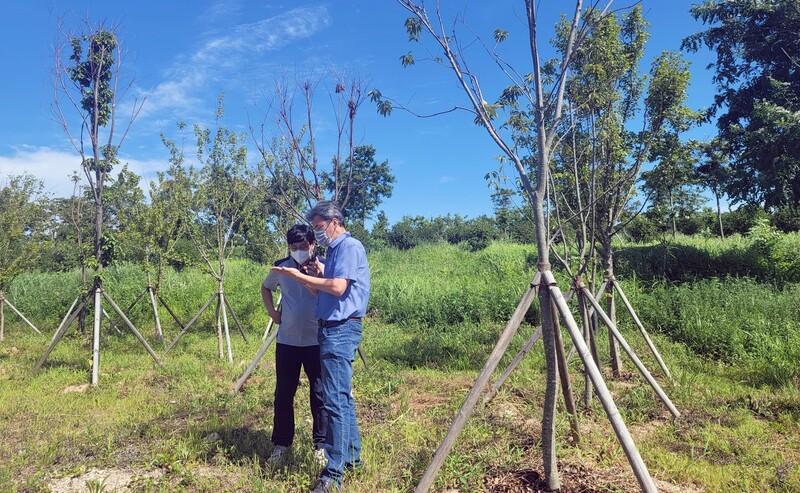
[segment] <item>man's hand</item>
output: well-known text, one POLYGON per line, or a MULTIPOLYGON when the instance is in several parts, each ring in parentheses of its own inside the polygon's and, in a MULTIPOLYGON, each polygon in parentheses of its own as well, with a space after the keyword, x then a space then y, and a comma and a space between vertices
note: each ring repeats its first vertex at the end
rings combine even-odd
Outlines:
POLYGON ((321 263, 316 257, 306 265, 306 273, 311 276, 316 277, 322 277, 324 272, 324 264, 321 263))
POLYGON ((270 312, 270 316, 274 323, 279 325, 281 324, 282 312, 277 310, 272 310, 274 311, 270 312))
POLYGON ((300 282, 302 274, 298 269, 291 267, 287 267, 273 266, 270 270, 278 274, 300 282))

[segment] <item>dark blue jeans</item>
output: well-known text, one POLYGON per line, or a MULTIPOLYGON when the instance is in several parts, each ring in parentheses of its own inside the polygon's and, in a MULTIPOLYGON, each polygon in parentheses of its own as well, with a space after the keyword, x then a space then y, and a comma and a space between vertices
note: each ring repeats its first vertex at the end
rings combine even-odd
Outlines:
POLYGON ((360 321, 349 321, 341 325, 319 329, 318 337, 320 345, 322 384, 324 408, 328 415, 328 425, 325 449, 328 462, 321 474, 320 478, 332 480, 339 486, 345 469, 350 469, 361 465, 361 444, 355 409, 355 403, 352 391, 353 363, 362 335, 362 325, 360 321))
POLYGON ((319 346, 302 347, 280 344, 276 344, 276 383, 274 403, 274 419, 272 437, 272 442, 276 445, 288 446, 292 444, 295 433, 295 424, 293 403, 299 381, 301 367, 303 368, 310 384, 309 393, 309 402, 313 420, 312 433, 314 448, 322 448, 327 437, 327 417, 323 407, 321 381, 320 357, 319 346))

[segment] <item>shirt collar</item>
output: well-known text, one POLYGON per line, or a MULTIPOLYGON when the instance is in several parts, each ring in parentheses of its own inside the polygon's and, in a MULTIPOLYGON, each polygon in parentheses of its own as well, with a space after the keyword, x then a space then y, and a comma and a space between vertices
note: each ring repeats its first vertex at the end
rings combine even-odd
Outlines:
POLYGON ((351 236, 349 232, 344 232, 334 240, 330 244, 329 248, 335 248, 340 243, 347 237, 351 236))

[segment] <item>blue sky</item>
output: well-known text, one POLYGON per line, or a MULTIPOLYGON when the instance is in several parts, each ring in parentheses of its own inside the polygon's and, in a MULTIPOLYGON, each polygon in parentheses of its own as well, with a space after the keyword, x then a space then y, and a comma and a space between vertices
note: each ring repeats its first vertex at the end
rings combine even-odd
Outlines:
MULTIPOLYGON (((61 16, 73 27, 83 18, 118 25, 118 32, 126 48, 126 70, 137 82, 128 95, 148 98, 120 151, 121 160, 147 181, 166 166, 168 154, 159 137, 162 132, 174 138, 177 121, 211 125, 218 94, 225 92, 225 126, 242 132, 265 117, 262 108, 278 78, 321 75, 330 70, 343 71, 370 80, 368 85, 424 114, 466 103, 450 72, 422 61, 410 68, 402 68, 398 57, 412 50, 418 60, 426 56, 422 46, 408 42, 403 23, 409 14, 393 0, 266 1, 236 0, 151 1, 45 0, 28 2, 7 2, 0 25, 0 42, 8 64, 0 84, 6 96, 0 102, 0 184, 8 176, 28 172, 43 180, 50 196, 67 196, 73 192, 69 177, 80 164, 61 127, 52 119, 52 47, 56 38, 56 19, 61 16)), ((435 118, 420 119, 399 111, 387 118, 377 115, 371 103, 364 103, 357 121, 356 142, 375 146, 378 161, 388 160, 397 180, 393 195, 381 206, 392 224, 407 215, 431 217, 450 213, 470 217, 493 212, 484 174, 497 168, 495 157, 500 153, 482 129, 473 125, 471 116, 463 112, 435 118)), ((465 26, 488 41, 496 27, 511 33, 506 45, 511 59, 529 60, 523 40, 525 30, 522 0, 441 0, 448 20, 457 12, 465 18, 461 36, 466 36, 465 26)), ((703 28, 687 13, 694 2, 681 0, 643 0, 644 13, 651 26, 643 70, 648 70, 651 59, 664 50, 678 50, 682 38, 703 28)), ((710 52, 683 54, 693 68, 688 104, 697 109, 711 105, 714 90, 706 66, 711 60, 710 52)), ((335 147, 333 113, 325 89, 319 89, 315 109, 321 160, 327 162, 335 147)), ((506 84, 493 65, 476 57, 472 68, 483 75, 486 93, 497 94, 506 84)), ((541 4, 541 26, 550 27, 572 2, 543 0, 541 4)), ((691 131, 692 138, 709 139, 715 132, 712 125, 691 131)), ((634 3, 616 1, 612 7, 619 9, 634 3)), ((540 39, 548 40, 552 31, 547 29, 540 39)))

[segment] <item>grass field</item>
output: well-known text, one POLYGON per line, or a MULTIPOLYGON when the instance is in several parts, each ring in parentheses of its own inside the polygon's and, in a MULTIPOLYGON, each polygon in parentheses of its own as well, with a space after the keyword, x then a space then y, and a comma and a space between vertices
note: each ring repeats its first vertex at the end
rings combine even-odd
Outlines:
MULTIPOLYGON (((73 327, 38 373, 32 371, 75 293, 73 274, 38 274, 20 278, 9 297, 46 335, 36 336, 7 310, 6 338, 0 345, 0 492, 129 492, 305 492, 318 472, 310 450, 310 423, 304 383, 295 402, 299 426, 292 457, 278 466, 269 465, 274 354, 270 349, 241 392, 232 396, 233 385, 261 346, 266 316, 260 305, 258 286, 267 268, 244 262, 232 262, 226 292, 245 326, 248 342, 232 332, 234 365, 220 359, 209 313, 164 358, 164 368, 158 367, 128 330, 103 329, 99 386, 90 388, 91 338, 73 327)), ((664 378, 643 340, 624 313, 618 311, 623 334, 683 415, 674 420, 627 358, 621 378, 605 377, 660 492, 800 492, 800 390, 793 350, 776 352, 781 340, 797 341, 797 286, 763 288, 754 281, 718 279, 679 285, 629 280, 623 284, 675 379, 664 378), (723 334, 709 351, 698 334, 723 334), (771 363, 758 354, 774 354, 771 363)), ((373 298, 362 341, 370 367, 357 362, 354 385, 367 468, 345 479, 344 492, 412 492, 462 403, 531 276, 530 247, 497 244, 477 254, 448 246, 423 247, 407 252, 385 251, 372 254, 373 298)), ((436 479, 435 491, 539 491, 542 468, 539 444, 544 387, 542 346, 536 345, 490 403, 477 409, 436 479)), ((563 492, 638 492, 637 483, 597 399, 580 411, 581 442, 571 442, 568 416, 559 402, 557 431, 563 492)), ((162 294, 184 322, 209 298, 215 286, 197 270, 168 275, 162 294)), ((125 307, 144 286, 135 267, 121 267, 108 273, 108 291, 125 307)), ((532 333, 538 316, 534 310, 526 319, 500 366, 505 367, 532 333)), ((134 309, 134 321, 159 354, 164 350, 153 338, 153 322, 145 310, 134 309)), ((571 359, 570 374, 576 394, 584 381, 579 358, 571 359)), ((168 342, 180 329, 162 312, 168 342)), ((601 360, 607 361, 606 334, 599 333, 601 360)))

